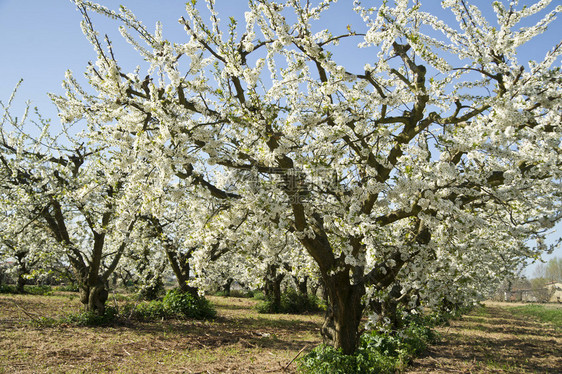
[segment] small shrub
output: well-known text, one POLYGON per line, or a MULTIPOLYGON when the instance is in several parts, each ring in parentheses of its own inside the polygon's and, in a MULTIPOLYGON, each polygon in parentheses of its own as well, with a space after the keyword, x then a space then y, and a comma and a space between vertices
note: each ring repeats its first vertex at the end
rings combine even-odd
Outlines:
POLYGON ((171 317, 166 310, 162 302, 163 301, 153 300, 153 301, 137 304, 125 304, 121 309, 120 315, 128 319, 130 318, 141 321, 150 321, 158 319, 171 317))
POLYGON ((293 289, 289 289, 281 295, 281 308, 284 313, 295 314, 310 312, 317 312, 321 310, 320 305, 320 301, 316 296, 312 295, 304 294, 300 293, 293 289))
POLYGON ((150 301, 155 300, 162 296, 165 290, 164 288, 164 284, 161 278, 159 277, 151 283, 143 286, 138 292, 138 296, 140 300, 145 300, 150 301))
POLYGON ((357 369, 356 355, 343 355, 341 351, 329 346, 321 345, 314 349, 300 360, 299 371, 300 373, 321 374, 326 374, 331 373, 335 374, 358 373, 358 374, 364 372, 357 369))
POLYGON ((313 313, 322 310, 321 303, 317 296, 302 294, 293 289, 287 289, 281 296, 280 305, 278 306, 271 300, 266 299, 262 302, 257 304, 256 308, 259 313, 283 313, 292 314, 313 313))
POLYGON ((341 351, 329 346, 321 345, 305 356, 300 361, 299 372, 310 374, 344 374, 353 373, 357 374, 386 373, 394 373, 395 369, 395 360, 380 353, 359 348, 354 355, 344 355, 341 351))
POLYGON ((243 290, 236 289, 230 291, 230 297, 246 298, 250 297, 247 292, 243 290))
POLYGON ((184 318, 205 319, 214 318, 216 315, 216 311, 211 303, 203 297, 194 297, 177 289, 173 289, 168 291, 162 300, 155 300, 134 304, 125 304, 121 309, 121 316, 128 319, 130 318, 141 321, 150 321, 165 318, 184 318))
POLYGON ((276 306, 274 302, 270 300, 264 300, 256 305, 255 307, 258 312, 258 313, 265 314, 281 313, 280 308, 276 306))
POLYGON ((24 293, 28 294, 37 295, 49 296, 53 294, 51 287, 52 286, 44 285, 25 285, 24 288, 24 293))
POLYGON ((252 296, 251 297, 256 300, 265 300, 265 294, 261 291, 257 290, 255 291, 250 291, 252 292, 252 296))
MULTIPOLYGON (((47 296, 52 295, 52 291, 50 286, 46 285, 24 285, 24 293, 34 295, 42 295, 47 296)), ((4 284, 0 286, 0 293, 7 294, 16 294, 18 293, 16 285, 8 285, 4 284)))
POLYGON ((215 292, 214 291, 213 296, 225 297, 229 297, 230 295, 229 293, 223 290, 220 290, 215 292))
POLYGON ((61 323, 66 323, 79 326, 97 326, 110 325, 114 323, 117 318, 118 312, 116 308, 110 306, 106 306, 105 311, 103 315, 98 315, 93 312, 88 311, 76 314, 71 314, 61 320, 61 323))
POLYGON ((64 322, 60 319, 53 318, 49 317, 45 317, 41 316, 36 319, 32 320, 31 323, 33 326, 40 327, 55 327, 60 325, 60 324, 64 322))
POLYGON ((216 311, 211 303, 203 297, 194 297, 187 293, 183 293, 179 290, 173 289, 168 291, 162 301, 163 305, 167 312, 178 317, 183 317, 201 319, 214 318, 216 315, 216 311))
POLYGON ((392 373, 402 370, 414 356, 421 355, 427 348, 427 344, 435 341, 435 335, 432 329, 425 324, 423 317, 419 317, 409 323, 404 330, 397 332, 386 332, 374 331, 361 335, 359 346, 353 355, 345 355, 339 350, 325 346, 319 346, 301 359, 299 368, 300 372, 313 374, 344 373, 368 374, 373 373, 392 373))
POLYGON ((17 293, 16 286, 4 284, 0 284, 0 293, 3 294, 13 294, 17 293))

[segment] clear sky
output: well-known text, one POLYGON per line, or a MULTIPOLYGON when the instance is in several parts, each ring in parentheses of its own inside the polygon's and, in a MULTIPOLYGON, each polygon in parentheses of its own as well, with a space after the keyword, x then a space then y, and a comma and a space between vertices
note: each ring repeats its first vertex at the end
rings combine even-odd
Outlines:
MULTIPOLYGON (((0 0, 0 100, 6 102, 18 81, 23 78, 24 82, 18 93, 16 108, 23 108, 23 101, 31 100, 34 106, 38 106, 42 114, 56 121, 56 108, 50 103, 46 92, 63 93, 61 83, 67 69, 72 70, 77 77, 81 75, 90 60, 96 57, 92 48, 82 34, 80 27, 81 15, 69 0, 0 0)), ((185 33, 177 21, 181 16, 185 15, 183 0, 107 0, 98 2, 117 10, 120 3, 131 9, 151 31, 156 21, 161 20, 164 26, 164 35, 174 41, 186 40, 185 33)), ((539 59, 554 45, 561 40, 562 30, 562 17, 555 21, 544 35, 532 42, 532 48, 528 49, 520 60, 539 59)), ((118 37, 112 37, 118 60, 124 65, 133 67, 138 64, 138 56, 118 37)), ((239 17, 243 14, 246 0, 216 0, 217 4, 229 16, 239 17)), ((118 24, 114 21, 106 20, 96 17, 93 21, 100 32, 114 35, 118 24)), ((559 224, 550 241, 562 235, 562 224, 559 224)), ((562 247, 549 256, 543 256, 547 260, 554 256, 562 257, 562 247)), ((436 10, 439 0, 424 0, 436 10)), ((380 0, 363 0, 364 4, 378 4, 380 0)), ((548 9, 553 9, 555 5, 561 4, 562 0, 554 0, 548 9)), ((331 17, 352 17, 346 14, 331 14, 331 17)), ((474 2, 478 4, 488 4, 492 1, 479 0, 474 2)), ((348 2, 351 6, 352 0, 340 0, 340 5, 348 2)), ((532 275, 532 265, 525 273, 532 275)), ((533 1, 520 1, 521 6, 533 1)), ((440 15, 451 17, 441 11, 440 15)), ((354 20, 350 18, 349 22, 353 25, 354 20)))

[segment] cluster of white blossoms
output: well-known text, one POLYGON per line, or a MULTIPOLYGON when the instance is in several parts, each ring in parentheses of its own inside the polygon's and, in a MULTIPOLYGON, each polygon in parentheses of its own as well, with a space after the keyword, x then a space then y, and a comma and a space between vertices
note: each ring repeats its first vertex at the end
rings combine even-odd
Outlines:
POLYGON ((64 121, 87 120, 91 138, 106 144, 116 158, 110 177, 126 167, 130 187, 121 200, 140 204, 139 210, 162 219, 171 206, 158 204, 161 198, 188 200, 182 205, 191 221, 184 235, 197 239, 188 245, 202 248, 192 257, 201 278, 221 273, 207 269, 229 266, 225 260, 264 272, 276 262, 320 274, 333 308, 326 329, 333 325, 332 343, 349 352, 356 342, 345 341, 346 329, 357 329, 360 313, 370 300, 384 300, 398 285, 409 307, 447 305, 475 301, 524 260, 538 253, 524 244, 530 238, 541 237, 561 216, 561 75, 559 66, 562 47, 559 42, 543 59, 524 66, 517 59, 517 52, 554 22, 561 7, 548 11, 550 0, 520 9, 515 1, 508 8, 496 1, 493 21, 466 0, 443 1, 443 8, 451 10, 459 24, 450 26, 424 10, 423 3, 398 0, 369 8, 355 0, 353 8, 364 22, 353 26, 331 21, 328 30, 323 18, 329 8, 350 12, 350 4, 334 1, 309 2, 256 0, 249 3, 243 27, 236 21, 222 26, 214 0, 206 1, 209 22, 197 2, 186 3, 187 18, 181 18, 189 40, 178 44, 163 40, 161 26, 152 34, 124 8, 118 13, 84 0, 74 1, 85 16, 84 31, 99 56, 85 73, 91 87, 84 90, 69 73, 65 82, 66 96, 52 96, 64 121), (122 20, 125 37, 148 65, 146 71, 125 72, 103 44, 90 21, 89 11, 122 20), (339 56, 352 54, 358 48, 366 49, 350 67, 339 56), (232 254, 209 264, 214 252, 230 245, 232 254), (547 13, 532 26, 520 26, 538 13, 547 13), (188 193, 167 192, 180 180, 188 193), (305 257, 315 266, 300 266, 305 257))

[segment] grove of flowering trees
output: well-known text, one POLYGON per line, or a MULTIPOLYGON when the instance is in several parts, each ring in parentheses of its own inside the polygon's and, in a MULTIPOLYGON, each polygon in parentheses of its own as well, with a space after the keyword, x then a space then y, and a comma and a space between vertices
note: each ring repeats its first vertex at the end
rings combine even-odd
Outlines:
POLYGON ((2 247, 25 253, 27 258, 41 257, 64 258, 71 268, 81 292, 81 300, 87 310, 103 313, 108 293, 105 285, 118 264, 129 241, 129 237, 136 219, 134 202, 123 197, 126 186, 126 173, 116 170, 113 175, 110 169, 111 159, 104 150, 107 146, 84 142, 68 136, 65 143, 49 134, 49 121, 39 117, 32 119, 28 109, 20 119, 12 115, 8 104, 4 109, 0 137, 0 154, 1 172, 0 187, 1 201, 4 214, 2 221, 2 247), (30 135, 32 123, 41 128, 42 132, 34 138, 30 135))
POLYGON ((456 24, 448 24, 426 12, 419 1, 350 2, 249 0, 244 22, 218 14, 213 0, 186 3, 186 15, 179 20, 186 30, 184 40, 165 40, 160 23, 152 33, 124 7, 117 12, 89 1, 72 0, 85 17, 81 27, 98 55, 85 72, 87 87, 69 71, 65 81, 66 95, 51 95, 64 123, 87 123, 84 141, 58 156, 48 156, 24 139, 13 144, 3 138, 3 192, 34 197, 20 221, 39 213, 77 271, 90 280, 83 285, 95 289, 129 243, 135 222, 151 225, 169 257, 188 255, 199 278, 218 274, 217 263, 234 268, 237 258, 264 277, 271 266, 288 264, 304 274, 319 274, 328 298, 328 309, 322 331, 325 342, 350 355, 358 346, 360 319, 368 313, 373 324, 395 324, 398 303, 409 313, 421 307, 444 308, 476 300, 528 258, 536 257, 543 248, 529 246, 529 239, 538 239, 561 218, 562 168, 562 77, 559 65, 562 45, 558 40, 547 54, 528 63, 518 60, 518 52, 553 23, 562 6, 546 12, 551 1, 541 0, 529 7, 497 0, 493 5, 493 17, 484 18, 482 10, 467 0, 444 0, 441 5, 455 16, 456 24), (121 34, 139 54, 139 62, 146 70, 125 71, 109 41, 101 39, 92 22, 94 12, 120 21, 121 34), (100 276, 101 262, 80 263, 80 247, 60 225, 73 219, 84 243, 89 241, 92 254, 111 244, 114 260, 100 276), (325 22, 327 10, 351 8, 360 16, 361 24, 325 22), (341 62, 344 55, 357 54, 349 67, 341 62), (57 211, 61 199, 68 199, 66 211, 57 211))

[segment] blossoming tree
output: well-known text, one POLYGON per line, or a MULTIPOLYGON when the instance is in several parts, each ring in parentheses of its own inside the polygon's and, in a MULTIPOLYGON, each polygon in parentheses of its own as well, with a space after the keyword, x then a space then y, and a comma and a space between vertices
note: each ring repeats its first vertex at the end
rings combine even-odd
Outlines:
MULTIPOLYGON (((451 25, 424 11, 422 4, 405 0, 387 1, 369 8, 354 0, 353 9, 362 21, 352 26, 330 19, 328 31, 324 16, 330 8, 349 9, 350 2, 249 0, 244 25, 234 19, 222 26, 213 0, 206 1, 210 19, 206 21, 196 0, 186 3, 187 17, 179 18, 186 31, 186 41, 172 42, 164 39, 160 23, 152 33, 124 7, 118 13, 88 1, 74 0, 84 15, 83 30, 99 56, 85 73, 93 92, 83 89, 69 73, 66 96, 53 97, 64 120, 86 119, 90 123, 107 123, 103 130, 96 134, 123 151, 138 176, 169 180, 181 177, 214 198, 226 200, 232 218, 253 214, 280 238, 290 232, 317 263, 329 300, 329 309, 322 332, 326 342, 350 354, 356 348, 366 297, 394 286, 399 278, 406 282, 432 282, 428 274, 441 271, 443 281, 455 273, 443 270, 452 247, 460 269, 470 265, 464 261, 479 261, 490 274, 500 274, 495 248, 512 261, 534 255, 534 251, 509 244, 507 254, 494 238, 509 236, 515 240, 540 235, 560 218, 561 138, 561 107, 560 42, 544 58, 525 64, 517 60, 518 51, 544 31, 561 9, 547 11, 548 0, 520 9, 516 3, 493 2, 493 22, 467 0, 443 0, 442 7, 451 11, 458 23, 451 25), (89 16, 94 11, 122 21, 121 32, 149 66, 147 71, 123 71, 110 47, 104 48, 89 16), (522 22, 540 13, 543 17, 530 27, 521 27, 522 22), (355 53, 353 64, 342 56, 355 53)), ((432 288, 425 296, 444 297, 432 288)), ((440 282, 450 288, 453 282, 440 282)))
POLYGON ((12 98, 4 108, 0 128, 0 205, 6 214, 1 217, 2 242, 16 249, 24 250, 29 258, 40 258, 44 262, 49 257, 62 258, 72 269, 81 293, 81 301, 87 310, 100 314, 104 313, 108 292, 106 285, 109 278, 117 266, 128 243, 137 215, 136 197, 124 194, 126 187, 126 171, 113 169, 110 155, 105 150, 106 146, 83 141, 79 137, 69 136, 70 131, 67 126, 62 133, 67 135, 66 141, 60 140, 61 136, 53 136, 50 127, 50 122, 39 115, 35 118, 29 114, 29 104, 23 116, 18 119, 9 111, 12 98), (34 136, 33 123, 41 132, 34 136))

